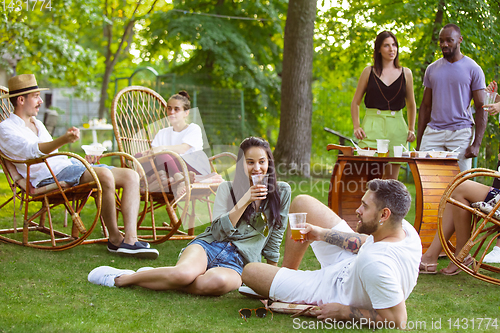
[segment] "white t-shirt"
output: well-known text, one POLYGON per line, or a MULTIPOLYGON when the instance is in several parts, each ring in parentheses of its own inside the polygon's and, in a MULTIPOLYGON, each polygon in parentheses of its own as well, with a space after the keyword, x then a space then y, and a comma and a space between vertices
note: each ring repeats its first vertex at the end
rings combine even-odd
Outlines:
POLYGON ((188 127, 180 132, 175 132, 172 126, 162 129, 157 133, 152 143, 152 147, 164 146, 168 146, 179 145, 185 143, 191 146, 185 153, 179 155, 184 155, 189 154, 196 151, 203 150, 203 139, 201 129, 197 124, 191 123, 188 127))
POLYGON ((284 302, 319 305, 329 303, 337 303, 353 306, 364 309, 383 309, 392 307, 407 299, 416 284, 418 276, 418 269, 422 253, 422 245, 418 234, 412 225, 403 219, 402 226, 406 234, 406 238, 398 242, 373 242, 373 236, 369 236, 356 255, 340 256, 338 261, 329 265, 322 264, 322 269, 314 271, 297 271, 284 268, 280 269, 274 279, 270 290, 271 298, 284 302))
POLYGON ((373 236, 369 236, 361 248, 351 266, 350 273, 341 287, 344 302, 352 306, 367 309, 383 309, 392 307, 407 299, 416 284, 419 272, 419 264, 421 259, 422 249, 420 237, 412 225, 403 219, 403 227, 407 237, 400 242, 373 242, 373 236))
POLYGON ((180 154, 184 160, 184 161, 203 175, 209 174, 211 171, 209 160, 203 149, 203 138, 201 129, 199 125, 192 123, 187 126, 187 128, 180 132, 174 132, 172 126, 160 130, 156 135, 152 143, 152 147, 179 145, 185 143, 191 146, 185 153, 180 154))

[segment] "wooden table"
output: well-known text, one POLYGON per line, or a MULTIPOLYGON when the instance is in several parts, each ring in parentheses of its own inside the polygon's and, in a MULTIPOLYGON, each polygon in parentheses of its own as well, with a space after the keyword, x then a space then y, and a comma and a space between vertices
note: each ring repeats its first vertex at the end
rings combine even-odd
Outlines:
POLYGON ((457 160, 453 158, 422 158, 404 157, 406 158, 352 156, 352 148, 334 145, 328 145, 327 150, 340 149, 345 154, 339 154, 332 173, 328 199, 329 207, 346 221, 355 231, 358 220, 355 211, 360 205, 362 197, 366 189, 366 184, 369 180, 382 177, 384 165, 390 162, 401 162, 408 163, 414 180, 416 193, 415 202, 415 217, 414 226, 422 239, 423 253, 428 248, 437 230, 438 206, 445 189, 449 183, 460 171, 457 160))

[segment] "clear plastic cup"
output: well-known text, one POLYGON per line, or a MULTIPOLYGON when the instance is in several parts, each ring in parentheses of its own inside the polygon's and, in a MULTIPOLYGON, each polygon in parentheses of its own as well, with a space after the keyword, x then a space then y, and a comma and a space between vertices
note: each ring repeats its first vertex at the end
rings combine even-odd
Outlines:
POLYGON ((402 157, 403 149, 403 147, 401 146, 394 146, 393 149, 394 153, 394 157, 402 157))
POLYGON ((255 175, 251 175, 252 183, 254 185, 264 185, 267 187, 268 182, 268 178, 269 174, 257 174, 255 175))
POLYGON ((307 213, 290 213, 288 216, 291 232, 292 239, 297 240, 303 240, 305 239, 305 235, 300 232, 301 230, 305 229, 306 217, 307 213))

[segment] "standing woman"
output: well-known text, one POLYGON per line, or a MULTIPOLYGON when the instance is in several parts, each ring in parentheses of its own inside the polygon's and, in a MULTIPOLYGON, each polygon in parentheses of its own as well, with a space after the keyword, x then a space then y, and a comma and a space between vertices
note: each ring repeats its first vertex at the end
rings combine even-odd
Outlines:
POLYGON ((112 287, 123 287, 135 285, 154 290, 179 290, 198 295, 221 295, 239 288, 242 283, 241 275, 244 265, 250 262, 260 262, 262 257, 266 258, 268 264, 277 265, 279 257, 279 251, 286 225, 291 197, 291 189, 287 183, 277 182, 273 155, 267 141, 250 136, 241 143, 237 162, 234 182, 224 182, 219 186, 214 203, 214 221, 183 250, 175 267, 143 268, 136 271, 115 269, 107 266, 98 267, 89 273, 88 278, 91 283, 112 287), (251 175, 268 175, 268 185, 251 185, 251 175))
MULTIPOLYGON (((389 156, 393 156, 393 146, 406 145, 407 141, 412 143, 415 139, 415 131, 416 106, 413 88, 413 79, 411 70, 400 66, 399 61, 398 43, 394 34, 388 31, 382 31, 376 38, 374 48, 374 65, 366 67, 361 74, 351 106, 351 115, 353 123, 355 137, 360 141, 358 146, 363 147, 377 148, 376 139, 390 139, 389 156), (359 108, 363 95, 367 110, 362 125, 360 125, 359 108), (408 127, 404 119, 402 109, 407 105, 408 127)), ((398 179, 400 164, 385 164, 383 179, 398 179)))

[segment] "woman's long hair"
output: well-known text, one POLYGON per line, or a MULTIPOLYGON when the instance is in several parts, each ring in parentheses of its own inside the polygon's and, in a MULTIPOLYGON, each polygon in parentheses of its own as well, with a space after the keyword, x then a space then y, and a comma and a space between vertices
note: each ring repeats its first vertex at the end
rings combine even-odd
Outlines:
POLYGON ((394 64, 396 68, 400 68, 399 59, 399 45, 396 36, 392 32, 388 31, 383 31, 377 35, 374 45, 374 51, 373 55, 374 63, 374 69, 376 74, 380 77, 383 69, 382 58, 380 51, 380 49, 385 39, 392 37, 397 47, 397 53, 394 59, 394 64))
MULTIPOLYGON (((270 210, 270 216, 267 216, 268 224, 276 228, 282 227, 280 211, 281 206, 280 195, 278 191, 275 168, 274 158, 268 142, 263 139, 255 137, 249 137, 242 141, 238 154, 235 175, 232 187, 234 192, 234 201, 231 195, 228 201, 228 208, 230 211, 248 190, 250 186, 249 176, 246 172, 246 163, 245 154, 248 149, 252 147, 257 147, 261 148, 267 153, 268 163, 268 168, 267 172, 268 176, 268 193, 263 203, 267 202, 268 207, 270 210)), ((251 203, 246 209, 241 218, 249 221, 256 210, 255 204, 251 203)))

